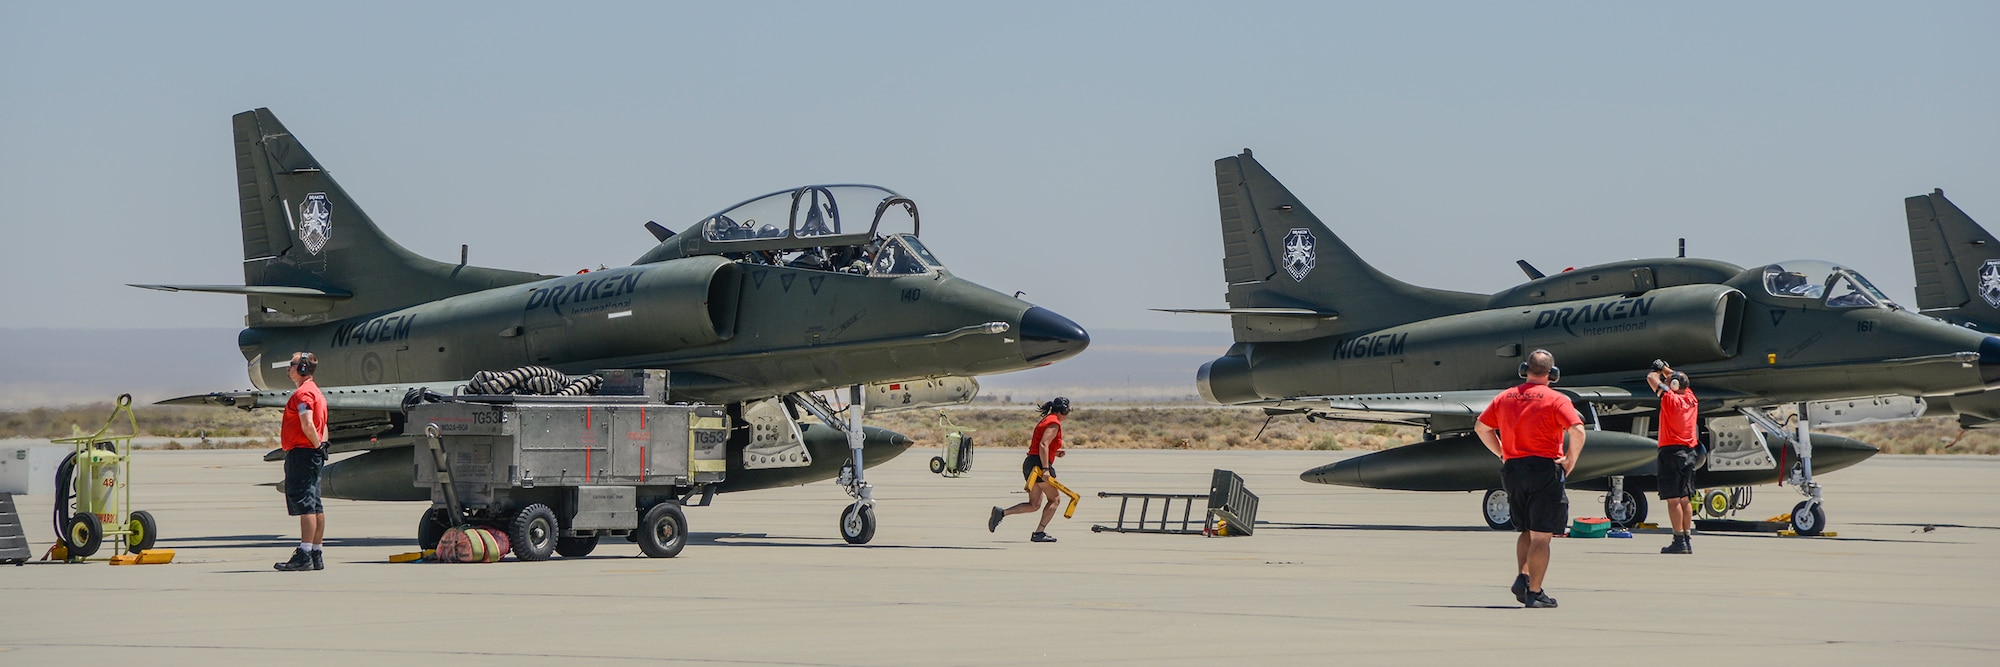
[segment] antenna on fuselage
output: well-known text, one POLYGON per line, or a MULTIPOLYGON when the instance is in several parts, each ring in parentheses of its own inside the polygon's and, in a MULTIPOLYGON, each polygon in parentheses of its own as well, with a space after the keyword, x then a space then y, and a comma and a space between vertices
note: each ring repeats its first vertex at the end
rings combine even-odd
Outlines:
POLYGON ((1681 237, 1678 241, 1679 249, 1677 257, 1682 258, 1686 258, 1686 241, 1685 237, 1681 237))

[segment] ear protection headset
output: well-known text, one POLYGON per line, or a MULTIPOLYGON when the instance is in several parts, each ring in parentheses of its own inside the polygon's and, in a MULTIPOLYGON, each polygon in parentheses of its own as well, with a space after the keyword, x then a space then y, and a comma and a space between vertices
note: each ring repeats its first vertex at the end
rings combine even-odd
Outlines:
POLYGON ((308 352, 302 352, 291 362, 291 367, 302 375, 310 376, 315 372, 317 364, 316 356, 308 352))
MULTIPOLYGON (((1529 362, 1524 360, 1519 365, 1517 369, 1517 375, 1522 378, 1526 379, 1529 375, 1530 366, 1529 362)), ((1549 381, 1553 383, 1558 381, 1560 376, 1560 369, 1552 364, 1549 373, 1549 381)), ((1539 353, 1548 354, 1543 350, 1536 350, 1528 356, 1533 356, 1534 353, 1539 353)))
POLYGON ((1689 378, 1685 373, 1679 372, 1675 372, 1668 380, 1669 387, 1674 391, 1680 391, 1688 387, 1689 382, 1689 378))

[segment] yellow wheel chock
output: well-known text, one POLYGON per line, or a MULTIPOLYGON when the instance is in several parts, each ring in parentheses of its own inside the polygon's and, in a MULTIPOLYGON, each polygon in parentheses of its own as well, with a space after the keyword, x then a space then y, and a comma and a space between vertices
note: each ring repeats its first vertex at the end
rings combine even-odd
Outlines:
POLYGON ((1061 493, 1067 496, 1069 500, 1063 518, 1073 518, 1079 501, 1079 495, 1072 491, 1052 476, 1044 477, 1042 467, 1035 467, 1032 471, 1026 484, 1026 489, 1032 492, 1033 488, 1038 481, 1046 481, 1061 493))

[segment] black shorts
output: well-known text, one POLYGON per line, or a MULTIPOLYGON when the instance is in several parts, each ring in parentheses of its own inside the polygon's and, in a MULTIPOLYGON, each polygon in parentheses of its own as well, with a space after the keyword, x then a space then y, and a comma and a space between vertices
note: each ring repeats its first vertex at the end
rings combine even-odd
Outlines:
POLYGON ((1030 454, 1025 459, 1022 468, 1022 472, 1024 481, 1030 479, 1033 472, 1036 468, 1043 467, 1039 456, 1030 454))
POLYGON ((1563 533, 1568 523, 1568 509, 1562 469, 1552 458, 1527 457, 1508 460, 1503 463, 1502 474, 1503 489, 1507 493, 1514 527, 1520 532, 1563 533))
POLYGON ((295 516, 323 513, 323 505, 320 493, 320 475, 324 460, 315 448, 303 447, 287 451, 284 464, 285 478, 283 486, 288 514, 295 516))
POLYGON ((1694 494, 1693 476, 1698 464, 1698 453, 1696 447, 1684 446, 1668 446, 1659 448, 1657 465, 1658 495, 1661 499, 1688 498, 1694 494))

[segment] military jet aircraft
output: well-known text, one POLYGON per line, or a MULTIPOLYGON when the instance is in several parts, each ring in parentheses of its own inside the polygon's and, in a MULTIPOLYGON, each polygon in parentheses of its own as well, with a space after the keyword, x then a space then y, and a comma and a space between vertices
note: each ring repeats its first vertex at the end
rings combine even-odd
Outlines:
POLYGON ((1794 527, 1813 535, 1825 525, 1815 473, 1852 465, 1877 451, 1851 439, 1810 432, 1815 401, 1949 395, 2000 386, 2000 340, 1900 309, 1852 269, 1810 259, 1747 268, 1713 260, 1674 258, 1623 261, 1546 276, 1491 295, 1420 288, 1391 278, 1363 261, 1246 151, 1216 162, 1228 308, 1176 310, 1230 316, 1236 344, 1197 372, 1198 390, 1211 403, 1265 407, 1268 413, 1422 426, 1426 441, 1330 464, 1301 474, 1305 481, 1387 489, 1488 491, 1482 503, 1488 524, 1499 529, 1510 523, 1495 461, 1470 430, 1493 394, 1518 382, 1517 366, 1534 348, 1553 351, 1561 370, 1557 388, 1572 396, 1593 427, 1573 475, 1572 487, 1607 489, 1607 515, 1629 526, 1643 518, 1643 495, 1623 489, 1624 475, 1650 473, 1656 442, 1646 435, 1658 403, 1643 380, 1653 358, 1668 358, 1693 377, 1716 449, 1699 485, 1718 486, 1778 481, 1788 475, 1808 497, 1795 510, 1794 527), (1781 424, 1765 407, 1802 405, 1796 427, 1781 424))
MULTIPOLYGON (((1916 303, 1921 313, 1978 331, 2000 333, 2000 241, 1945 197, 1941 189, 1932 193, 1906 198, 1905 208, 1916 280, 1916 303)), ((1957 414, 1962 429, 2000 427, 2000 391, 1931 399, 1931 414, 1957 414)))
POLYGON ((600 369, 664 369, 671 372, 672 400, 727 405, 736 423, 723 492, 793 485, 838 476, 856 501, 842 512, 841 531, 850 542, 864 542, 875 526, 865 468, 906 450, 910 439, 882 429, 852 429, 867 409, 970 401, 976 376, 1044 366, 1079 354, 1090 341, 1085 329, 1061 315, 956 276, 922 243, 916 202, 893 191, 867 185, 817 185, 779 191, 732 206, 679 233, 648 222, 657 243, 630 266, 557 277, 421 258, 388 238, 267 108, 233 117, 244 258, 244 285, 136 285, 152 289, 244 295, 249 309, 238 341, 256 390, 190 396, 165 403, 281 407, 291 392, 285 368, 293 351, 313 351, 321 359, 317 379, 329 399, 332 453, 363 451, 327 466, 323 489, 329 497, 371 500, 427 500, 430 491, 412 485, 413 443, 423 434, 405 424, 403 398, 411 387, 448 393, 479 371, 538 365, 577 375, 600 369), (813 392, 841 388, 864 409, 839 411, 813 392), (751 443, 751 427, 761 424, 774 436, 751 443), (824 425, 797 422, 800 410, 819 416, 824 425))

